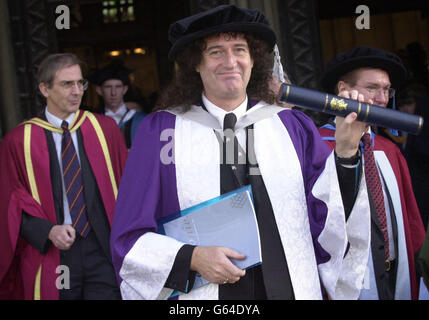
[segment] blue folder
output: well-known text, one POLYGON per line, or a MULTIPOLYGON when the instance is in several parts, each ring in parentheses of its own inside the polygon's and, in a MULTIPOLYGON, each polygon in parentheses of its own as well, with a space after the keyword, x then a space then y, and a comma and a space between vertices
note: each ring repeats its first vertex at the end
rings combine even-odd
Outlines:
MULTIPOLYGON (((230 259, 234 264, 241 269, 248 269, 262 263, 258 225, 254 208, 251 186, 246 186, 186 209, 178 213, 163 218, 158 221, 158 232, 166 235, 184 243, 200 246, 224 246, 246 255, 245 260, 238 260, 230 259)), ((210 282, 197 274, 193 288, 197 288, 210 282)))

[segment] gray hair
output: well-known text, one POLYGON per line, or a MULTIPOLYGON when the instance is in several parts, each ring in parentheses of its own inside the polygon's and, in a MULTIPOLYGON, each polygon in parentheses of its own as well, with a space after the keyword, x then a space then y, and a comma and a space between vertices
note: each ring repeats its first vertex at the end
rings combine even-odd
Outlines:
POLYGON ((61 53, 59 54, 52 54, 48 56, 43 60, 39 66, 37 74, 38 84, 43 83, 47 83, 49 87, 52 87, 53 82, 55 75, 58 70, 76 65, 82 66, 82 62, 75 54, 69 53, 61 53))

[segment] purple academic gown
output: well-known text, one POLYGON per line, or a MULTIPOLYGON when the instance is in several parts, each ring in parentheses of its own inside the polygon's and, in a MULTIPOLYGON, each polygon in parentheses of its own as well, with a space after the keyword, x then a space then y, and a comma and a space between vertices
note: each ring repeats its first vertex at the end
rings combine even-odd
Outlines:
MULTIPOLYGON (((183 116, 164 111, 150 114, 144 118, 136 134, 134 142, 130 151, 120 186, 111 234, 111 246, 113 261, 120 286, 124 279, 119 275, 125 258, 133 248, 138 246, 139 239, 148 234, 157 233, 157 220, 185 209, 180 205, 178 185, 178 174, 175 163, 162 164, 160 155, 166 152, 174 159, 177 155, 167 148, 167 144, 173 144, 171 135, 166 139, 165 130, 178 130, 184 127, 189 128, 189 121, 181 121, 183 116)), ((271 158, 283 152, 287 155, 292 154, 297 160, 298 172, 292 167, 288 169, 288 159, 280 161, 279 170, 293 171, 292 175, 297 177, 298 184, 302 184, 302 194, 287 201, 286 206, 295 201, 298 208, 293 212, 302 210, 306 217, 303 221, 308 227, 314 266, 330 262, 332 254, 336 256, 336 263, 332 262, 334 271, 341 269, 340 262, 347 246, 347 239, 341 235, 335 239, 341 244, 326 251, 319 242, 319 237, 325 226, 328 214, 327 203, 316 198, 312 192, 314 184, 324 170, 327 159, 331 152, 322 140, 312 120, 300 111, 287 109, 274 114, 264 129, 262 122, 259 132, 268 132, 275 125, 283 127, 275 130, 284 131, 281 135, 290 136, 290 146, 281 147, 271 158), (284 149, 294 149, 295 153, 284 149)), ((314 288, 299 288, 302 279, 298 278, 293 282, 296 299, 322 299, 322 285, 316 283, 319 279, 316 271, 314 288), (311 295, 304 292, 314 290, 311 295)), ((261 140, 255 138, 255 146, 261 145, 260 156, 256 153, 265 184, 270 181, 271 177, 277 175, 268 161, 265 170, 262 165, 265 146, 276 142, 272 139, 264 141, 264 135, 269 133, 260 133, 261 140)), ((135 276, 134 282, 142 281, 133 290, 146 290, 144 281, 148 281, 149 291, 154 277, 159 277, 160 281, 165 281, 165 276, 153 275, 143 270, 141 276, 135 276)), ((153 299, 163 297, 155 289, 155 294, 128 296, 123 292, 124 298, 153 299)), ((283 210, 282 206, 276 206, 274 193, 267 188, 275 212, 283 210)), ((288 264, 294 264, 289 260, 301 253, 297 247, 297 251, 286 252, 288 264)), ((282 223, 286 226, 290 224, 287 220, 282 222, 282 217, 277 216, 277 226, 281 234, 282 223)), ((289 243, 284 239, 283 246, 288 248, 295 247, 295 240, 289 243)), ((291 273, 299 272, 300 266, 298 260, 296 268, 289 266, 291 273)), ((285 189, 283 193, 289 197, 295 197, 292 190, 285 189)), ((145 254, 145 250, 138 252, 133 255, 141 256, 145 254)), ((138 264, 131 267, 138 274, 138 264)), ((165 248, 160 244, 160 251, 171 246, 167 243, 165 248)), ((207 135, 214 134, 212 129, 207 129, 207 135)), ((154 235, 152 243, 161 240, 154 235)), ((146 259, 158 259, 149 254, 146 259)), ((202 295, 195 298, 206 299, 208 296, 202 295)), ((255 132, 258 132, 258 123, 255 123, 255 132)), ((274 148, 269 145, 265 153, 274 148)), ((334 276, 335 280, 330 282, 335 283, 339 278, 334 276)), ((172 293, 167 290, 165 297, 172 293)), ((331 289, 331 297, 335 294, 331 289)), ((296 232, 291 229, 288 233, 296 232)))

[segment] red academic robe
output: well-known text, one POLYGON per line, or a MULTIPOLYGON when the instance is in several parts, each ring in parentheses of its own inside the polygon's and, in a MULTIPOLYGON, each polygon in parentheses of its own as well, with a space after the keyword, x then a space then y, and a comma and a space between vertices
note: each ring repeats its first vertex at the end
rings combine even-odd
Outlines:
MULTIPOLYGON (((384 152, 391 165, 395 175, 399 189, 403 218, 410 274, 411 292, 412 299, 418 299, 418 282, 415 270, 415 254, 421 247, 425 236, 425 232, 420 213, 414 194, 408 167, 405 159, 396 145, 387 139, 381 136, 375 135, 374 142, 374 151, 380 150, 384 152)), ((319 130, 321 137, 327 137, 334 138, 336 131, 328 128, 321 128, 319 130)), ((335 140, 325 140, 332 150, 335 148, 335 140)))
MULTIPOLYGON (((40 118, 30 119, 36 123, 25 122, 11 131, 5 136, 0 148, 0 174, 1 178, 0 193, 0 299, 59 299, 59 293, 55 283, 60 274, 55 272, 60 263, 58 249, 52 245, 47 254, 43 255, 25 241, 20 235, 21 220, 23 211, 33 216, 48 220, 53 223, 57 224, 51 182, 49 156, 45 132, 39 124, 43 122, 40 118), (25 145, 29 146, 30 153, 25 154, 25 145), (30 135, 26 130, 31 129, 30 135), (40 269, 40 276, 36 277, 40 269)), ((83 137, 84 147, 96 180, 110 224, 112 223, 117 190, 128 153, 121 133, 115 122, 107 117, 79 111, 72 127, 79 126, 83 137)))

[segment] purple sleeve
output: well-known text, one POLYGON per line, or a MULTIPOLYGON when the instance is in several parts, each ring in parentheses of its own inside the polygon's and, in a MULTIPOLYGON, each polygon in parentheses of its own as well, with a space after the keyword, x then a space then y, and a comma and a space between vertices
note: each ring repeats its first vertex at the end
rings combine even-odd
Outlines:
POLYGON ((156 112, 144 117, 136 133, 128 158, 120 184, 111 233, 111 243, 112 259, 119 282, 121 282, 119 275, 123 259, 139 238, 148 231, 157 232, 157 220, 161 217, 175 213, 180 210, 177 193, 174 162, 164 164, 161 160, 161 153, 172 146, 169 152, 173 152, 172 147, 174 142, 172 134, 175 127, 175 115, 165 112, 156 112), (171 134, 167 141, 160 136, 166 132, 171 134))
POLYGON ((327 214, 327 207, 325 203, 314 197, 311 191, 315 183, 325 168, 326 161, 331 151, 324 141, 321 138, 317 128, 312 120, 302 112, 294 109, 282 111, 278 114, 283 123, 288 131, 298 156, 301 166, 305 190, 310 226, 318 265, 329 260, 330 256, 321 246, 318 242, 318 238, 325 225, 327 214))

